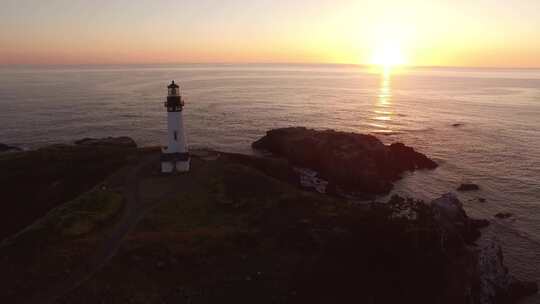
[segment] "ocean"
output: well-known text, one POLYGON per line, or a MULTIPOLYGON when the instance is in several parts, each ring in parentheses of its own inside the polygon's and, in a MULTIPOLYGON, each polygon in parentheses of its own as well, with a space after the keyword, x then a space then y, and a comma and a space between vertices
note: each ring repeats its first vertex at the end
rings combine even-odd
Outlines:
MULTIPOLYGON (((484 238, 494 238, 503 245, 506 263, 518 278, 540 281, 540 69, 411 68, 384 72, 360 66, 334 65, 226 64, 212 65, 194 64, 186 65, 62 66, 0 66, 0 142, 31 149, 52 143, 64 143, 85 137, 130 136, 142 146, 163 144, 166 124, 164 103, 167 85, 174 79, 180 84, 186 103, 185 116, 188 139, 191 147, 204 147, 235 152, 252 153, 250 144, 271 128, 299 126, 374 134, 386 143, 403 142, 428 155, 441 165, 436 170, 411 173, 398 183, 393 192, 428 200, 455 189, 463 182, 477 183, 482 188, 479 192, 457 193, 471 216, 491 219, 492 225, 484 231, 484 238), (509 212, 514 215, 507 219, 496 219, 494 213, 509 212)), ((536 297, 525 302, 534 303, 540 299, 536 297)))

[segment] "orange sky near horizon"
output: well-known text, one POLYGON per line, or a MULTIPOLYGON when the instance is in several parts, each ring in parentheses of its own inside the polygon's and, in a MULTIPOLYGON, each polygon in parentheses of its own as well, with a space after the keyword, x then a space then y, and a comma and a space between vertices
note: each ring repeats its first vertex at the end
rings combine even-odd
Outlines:
POLYGON ((0 64, 120 64, 143 63, 283 63, 405 64, 415 66, 535 67, 540 67, 540 1, 531 0, 501 1, 497 0, 455 1, 390 0, 386 1, 346 0, 342 1, 312 0, 285 1, 281 0, 230 0, 226 2, 213 0, 184 1, 162 0, 97 0, 93 1, 75 0, 2 0, 0 4, 0 64))

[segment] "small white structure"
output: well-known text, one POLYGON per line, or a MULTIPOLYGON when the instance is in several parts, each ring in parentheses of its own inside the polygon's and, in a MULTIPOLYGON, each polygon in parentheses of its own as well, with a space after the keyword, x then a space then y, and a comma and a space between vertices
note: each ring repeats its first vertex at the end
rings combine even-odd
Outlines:
POLYGON ((325 194, 328 184, 328 182, 318 177, 319 174, 315 171, 305 168, 293 167, 294 171, 298 173, 300 177, 300 183, 302 187, 315 189, 319 193, 325 194))
POLYGON ((161 170, 163 173, 186 172, 190 170, 190 156, 188 151, 184 129, 182 112, 184 106, 184 102, 180 94, 180 87, 173 81, 168 87, 168 94, 165 106, 167 109, 167 123, 168 127, 167 138, 168 145, 162 149, 161 162, 161 170))

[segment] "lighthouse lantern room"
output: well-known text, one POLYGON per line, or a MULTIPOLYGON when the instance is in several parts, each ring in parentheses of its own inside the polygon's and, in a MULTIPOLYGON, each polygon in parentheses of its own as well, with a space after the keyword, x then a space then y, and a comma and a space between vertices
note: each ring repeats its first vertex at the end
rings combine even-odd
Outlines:
POLYGON ((161 162, 161 169, 163 173, 186 172, 190 170, 190 156, 188 151, 184 129, 183 118, 183 113, 184 102, 180 94, 180 87, 173 81, 168 87, 168 95, 165 104, 167 111, 167 146, 162 149, 161 162))

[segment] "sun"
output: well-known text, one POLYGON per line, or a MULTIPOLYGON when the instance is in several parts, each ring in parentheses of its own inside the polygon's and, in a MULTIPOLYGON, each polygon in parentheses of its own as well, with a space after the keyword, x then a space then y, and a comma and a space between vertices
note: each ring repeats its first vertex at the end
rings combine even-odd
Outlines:
POLYGON ((405 65, 407 62, 406 58, 399 43, 396 41, 387 40, 377 44, 373 51, 371 60, 371 64, 386 67, 391 67, 396 66, 405 65))

